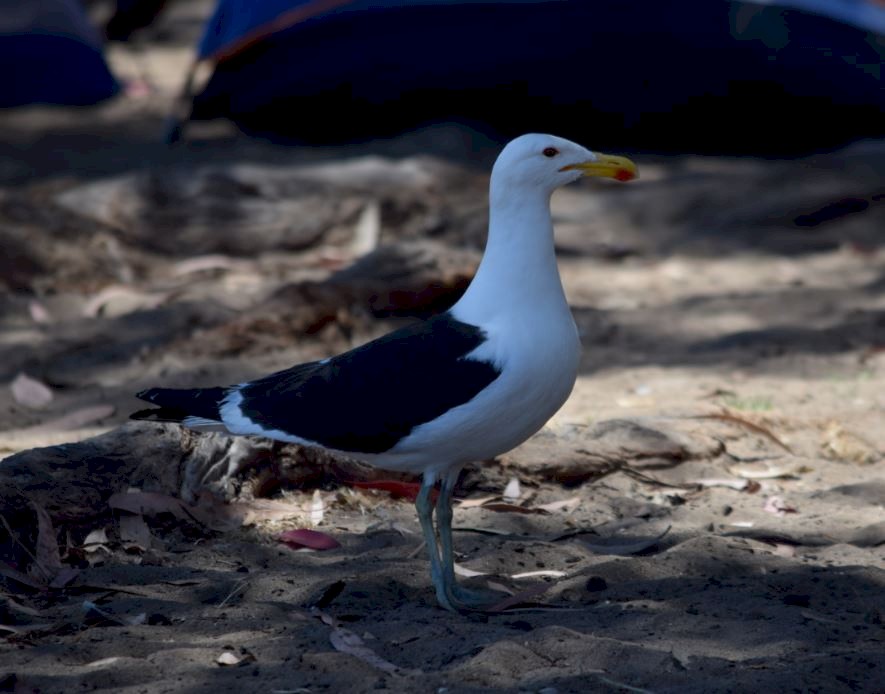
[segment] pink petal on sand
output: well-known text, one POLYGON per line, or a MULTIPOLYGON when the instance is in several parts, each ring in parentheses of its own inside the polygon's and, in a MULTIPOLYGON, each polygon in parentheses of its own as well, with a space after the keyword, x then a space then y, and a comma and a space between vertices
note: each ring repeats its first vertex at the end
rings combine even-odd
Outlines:
POLYGON ((283 532, 278 536, 278 540, 295 549, 307 548, 317 550, 326 550, 340 547, 340 543, 332 537, 324 533, 318 531, 307 529, 296 529, 283 532))

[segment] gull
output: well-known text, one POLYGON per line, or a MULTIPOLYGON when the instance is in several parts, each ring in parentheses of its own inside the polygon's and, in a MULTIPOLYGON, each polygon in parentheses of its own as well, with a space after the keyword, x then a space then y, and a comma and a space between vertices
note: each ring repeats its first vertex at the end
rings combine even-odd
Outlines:
POLYGON ((488 239, 481 263, 466 292, 449 310, 385 335, 337 356, 302 364, 237 385, 189 389, 149 388, 136 396, 157 406, 134 413, 132 418, 179 423, 193 429, 261 437, 338 452, 383 469, 423 475, 415 506, 429 554, 430 574, 439 605, 450 610, 481 609, 488 599, 459 585, 455 579, 452 534, 452 494, 461 469, 468 463, 489 459, 509 451, 536 433, 567 400, 576 380, 582 345, 562 286, 555 254, 550 202, 554 190, 587 175, 627 181, 638 176, 636 165, 627 158, 598 153, 560 137, 527 133, 504 146, 493 167, 490 182, 488 239), (440 484, 435 504, 432 491, 440 484))

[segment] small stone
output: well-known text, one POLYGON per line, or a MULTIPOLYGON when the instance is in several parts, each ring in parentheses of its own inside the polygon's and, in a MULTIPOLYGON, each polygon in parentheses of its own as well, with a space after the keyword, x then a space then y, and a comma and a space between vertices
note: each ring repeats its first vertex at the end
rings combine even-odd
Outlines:
POLYGON ((806 595, 791 594, 785 596, 783 599, 784 604, 793 606, 804 607, 810 607, 810 596, 806 595))
POLYGON ((591 576, 587 581, 585 585, 585 589, 589 592, 596 592, 606 590, 608 586, 606 581, 602 577, 596 576, 591 576))

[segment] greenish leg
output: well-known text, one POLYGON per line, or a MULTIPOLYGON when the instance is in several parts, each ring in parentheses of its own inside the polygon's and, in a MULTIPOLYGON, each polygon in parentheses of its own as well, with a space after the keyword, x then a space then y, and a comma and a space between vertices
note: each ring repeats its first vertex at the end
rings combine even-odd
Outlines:
POLYGON ((437 526, 440 540, 439 545, 441 557, 441 565, 444 589, 449 601, 457 607, 469 609, 480 609, 488 606, 495 601, 491 594, 484 594, 461 587, 456 580, 454 570, 454 559, 452 529, 453 514, 452 499, 454 488, 461 469, 457 469, 448 471, 442 481, 440 494, 436 504, 437 526))
POLYGON ((457 611, 451 600, 451 595, 446 585, 445 570, 440 560, 440 551, 433 523, 433 513, 432 494, 436 481, 436 473, 426 472, 423 478, 422 486, 416 498, 416 509, 430 560, 431 576, 438 600, 441 606, 451 611, 457 611))

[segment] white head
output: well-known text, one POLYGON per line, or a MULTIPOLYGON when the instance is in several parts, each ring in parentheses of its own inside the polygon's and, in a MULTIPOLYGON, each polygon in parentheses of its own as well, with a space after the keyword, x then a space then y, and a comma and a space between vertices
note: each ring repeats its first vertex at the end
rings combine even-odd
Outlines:
POLYGON ((543 134, 525 134, 507 144, 498 157, 492 170, 492 181, 493 195, 498 187, 508 190, 540 191, 549 196, 556 188, 585 176, 602 176, 624 181, 638 177, 637 167, 627 158, 593 152, 580 145, 560 137, 543 134))

